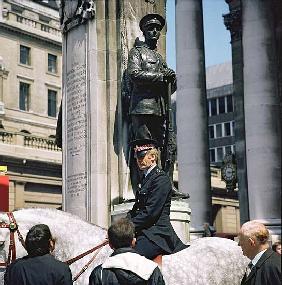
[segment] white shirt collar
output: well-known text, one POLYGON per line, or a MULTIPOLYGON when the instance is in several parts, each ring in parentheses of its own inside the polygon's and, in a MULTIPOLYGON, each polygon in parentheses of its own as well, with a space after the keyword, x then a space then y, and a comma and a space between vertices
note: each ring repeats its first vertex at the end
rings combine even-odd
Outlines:
POLYGON ((261 257, 267 249, 266 249, 262 251, 261 251, 253 258, 251 262, 252 262, 253 266, 255 266, 261 257))
POLYGON ((144 172, 145 177, 158 165, 156 164, 155 164, 151 166, 146 170, 144 172))

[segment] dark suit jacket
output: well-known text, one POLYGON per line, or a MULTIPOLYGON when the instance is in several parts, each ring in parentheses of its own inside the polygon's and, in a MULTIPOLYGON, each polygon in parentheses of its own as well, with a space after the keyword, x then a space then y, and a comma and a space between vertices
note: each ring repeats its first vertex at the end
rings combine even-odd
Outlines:
POLYGON ((137 192, 136 197, 136 201, 131 211, 129 212, 127 217, 134 223, 137 237, 144 234, 147 238, 155 243, 166 252, 170 254, 178 251, 187 247, 181 241, 176 234, 170 222, 170 211, 172 187, 169 177, 160 169, 156 166, 146 177, 142 182, 141 187, 137 192))
POLYGON ((271 249, 269 248, 261 257, 255 266, 251 271, 247 278, 245 275, 241 283, 243 285, 280 285, 281 283, 281 256, 280 256, 271 249))
POLYGON ((60 261, 56 260, 51 254, 46 254, 41 256, 31 257, 27 256, 19 259, 12 263, 7 269, 5 274, 4 283, 6 285, 21 285, 25 284, 32 285, 72 285, 72 275, 68 265, 60 261))

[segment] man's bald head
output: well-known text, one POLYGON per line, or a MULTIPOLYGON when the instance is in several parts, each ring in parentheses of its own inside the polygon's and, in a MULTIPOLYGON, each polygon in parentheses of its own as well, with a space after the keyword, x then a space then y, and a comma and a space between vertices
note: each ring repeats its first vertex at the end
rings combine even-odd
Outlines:
POLYGON ((241 233, 245 236, 251 238, 251 237, 256 238, 259 243, 261 244, 265 244, 268 242, 269 236, 269 232, 265 225, 259 222, 255 221, 251 221, 244 223, 241 228, 240 233, 241 233))
POLYGON ((249 258, 252 259, 256 256, 256 254, 263 250, 268 248, 269 247, 268 242, 269 236, 269 232, 265 225, 257 221, 251 221, 244 223, 241 228, 238 236, 239 238, 239 244, 243 250, 243 254, 249 258))

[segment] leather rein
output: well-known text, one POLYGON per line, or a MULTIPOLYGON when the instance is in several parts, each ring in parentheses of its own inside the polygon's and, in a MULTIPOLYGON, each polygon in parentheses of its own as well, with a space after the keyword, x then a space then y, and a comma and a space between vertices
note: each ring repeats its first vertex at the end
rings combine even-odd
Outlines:
MULTIPOLYGON (((0 230, 4 228, 9 229, 10 233, 10 241, 7 261, 5 262, 0 262, 0 267, 6 267, 12 263, 16 258, 15 234, 15 232, 17 232, 18 238, 24 248, 26 249, 25 243, 23 237, 20 232, 17 225, 16 221, 12 212, 8 212, 6 213, 9 219, 9 223, 4 222, 0 222, 0 230)), ((70 265, 84 257, 96 251, 92 258, 89 260, 85 266, 83 266, 79 273, 73 278, 73 282, 74 282, 87 270, 90 265, 95 259, 98 254, 103 247, 104 246, 108 244, 108 240, 106 239, 101 243, 89 250, 77 256, 66 261, 64 262, 69 265, 70 265)))
POLYGON ((17 232, 18 236, 18 238, 24 248, 26 248, 24 240, 18 228, 16 221, 12 212, 8 212, 6 213, 9 219, 9 223, 1 222, 0 223, 0 229, 7 228, 5 229, 9 229, 10 233, 10 241, 8 254, 8 258, 6 262, 0 262, 0 266, 2 266, 6 267, 11 264, 11 262, 15 260, 16 259, 16 255, 15 236, 15 232, 17 232))

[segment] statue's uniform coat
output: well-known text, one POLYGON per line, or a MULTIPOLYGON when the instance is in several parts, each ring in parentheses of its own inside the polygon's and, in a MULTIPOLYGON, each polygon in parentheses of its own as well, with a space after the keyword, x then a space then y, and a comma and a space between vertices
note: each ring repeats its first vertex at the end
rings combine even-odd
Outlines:
POLYGON ((156 166, 143 180, 140 190, 136 193, 136 201, 132 209, 128 214, 128 216, 134 224, 137 235, 137 244, 138 242, 138 237, 144 235, 148 239, 153 242, 165 252, 169 254, 174 253, 186 247, 177 236, 170 222, 170 210, 172 186, 169 177, 160 169, 156 166))
MULTIPOLYGON (((145 43, 133 47, 129 53, 128 66, 127 70, 131 83, 129 114, 131 115, 133 126, 134 137, 136 140, 136 135, 138 132, 139 139, 155 139, 161 146, 164 129, 163 125, 166 113, 165 97, 167 93, 167 84, 164 80, 163 72, 167 69, 167 64, 158 52, 149 48, 145 43)), ((172 86, 172 94, 176 89, 176 82, 174 82, 172 86)))

